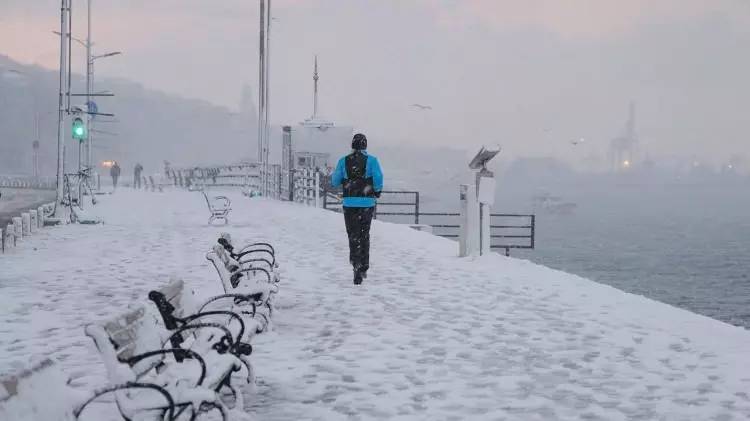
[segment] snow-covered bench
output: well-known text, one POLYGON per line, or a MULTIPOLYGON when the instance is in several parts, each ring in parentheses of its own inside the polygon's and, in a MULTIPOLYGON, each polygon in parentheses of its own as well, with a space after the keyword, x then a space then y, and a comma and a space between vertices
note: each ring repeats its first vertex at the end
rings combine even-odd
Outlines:
POLYGON ((247 383, 253 382, 253 371, 248 357, 252 354, 252 345, 242 339, 252 337, 248 333, 256 329, 256 324, 253 319, 256 301, 262 297, 262 293, 250 294, 223 294, 198 303, 186 303, 186 298, 196 295, 191 291, 186 289, 182 280, 174 280, 158 290, 152 290, 149 294, 149 299, 156 305, 165 327, 171 334, 169 339, 173 348, 179 348, 189 339, 192 343, 191 349, 214 350, 222 354, 229 353, 240 359, 247 369, 247 383), (214 307, 220 305, 219 309, 205 309, 209 307, 214 307), (242 306, 248 302, 252 306, 242 306), (200 325, 201 330, 193 329, 200 325), (193 335, 186 339, 185 334, 193 335), (245 311, 249 308, 253 313, 245 311), (210 331, 210 327, 217 328, 210 331))
MULTIPOLYGON (((89 394, 73 388, 69 386, 68 378, 50 359, 46 359, 16 373, 0 378, 0 420, 17 421, 55 420, 68 421, 77 419, 89 394)), ((94 419, 83 416, 80 420, 94 419)))
POLYGON ((224 224, 228 224, 228 215, 231 210, 231 202, 229 198, 225 196, 214 196, 209 198, 205 191, 201 191, 206 201, 211 216, 209 217, 208 224, 212 224, 216 220, 224 220, 224 224))
MULTIPOLYGON (((85 327, 85 332, 94 342, 105 365, 109 383, 112 388, 123 388, 114 393, 118 408, 125 419, 164 419, 165 415, 171 420, 184 416, 191 420, 201 414, 219 410, 223 420, 228 420, 230 412, 218 395, 228 389, 234 397, 234 408, 242 409, 242 396, 231 384, 232 374, 243 369, 243 363, 232 354, 221 354, 213 350, 197 350, 184 347, 163 347, 172 344, 169 332, 159 326, 156 317, 141 306, 102 324, 92 324, 85 327), (134 385, 146 385, 138 389, 128 388, 134 385), (158 391, 162 395, 154 397, 154 391, 158 391)), ((179 332, 201 329, 202 325, 188 328, 182 327, 179 332)), ((233 419, 243 417, 239 411, 232 411, 233 419)))
MULTIPOLYGON (((280 279, 279 267, 276 259, 274 247, 270 244, 265 242, 260 242, 250 243, 236 249, 232 242, 230 233, 221 233, 220 237, 217 242, 226 250, 228 256, 232 259, 236 260, 242 269, 261 268, 265 269, 272 278, 274 283, 278 283, 280 279)), ((231 271, 229 267, 226 268, 231 271)))
POLYGON ((267 269, 258 267, 243 268, 237 260, 231 258, 223 246, 216 244, 209 253, 205 256, 213 265, 217 272, 225 294, 254 294, 261 293, 261 298, 252 303, 252 311, 253 317, 258 323, 255 333, 261 333, 269 328, 273 312, 272 295, 278 292, 278 287, 273 281, 271 274, 267 269), (260 273, 264 275, 259 281, 255 276, 260 273))

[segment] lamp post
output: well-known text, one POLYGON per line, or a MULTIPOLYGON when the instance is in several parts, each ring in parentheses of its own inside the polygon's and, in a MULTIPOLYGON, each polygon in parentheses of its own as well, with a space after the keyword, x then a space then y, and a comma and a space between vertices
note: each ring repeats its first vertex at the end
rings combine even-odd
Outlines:
POLYGON ((58 145, 56 183, 56 194, 55 217, 62 218, 62 209, 58 205, 62 204, 63 199, 65 136, 65 116, 67 112, 64 96, 64 91, 66 86, 68 71, 68 49, 70 41, 68 33, 69 29, 70 0, 61 0, 60 27, 60 51, 59 74, 58 126, 58 137, 57 141, 58 145))
MULTIPOLYGON (((92 105, 91 97, 96 94, 92 94, 94 81, 94 61, 99 59, 119 55, 123 53, 118 51, 97 55, 92 55, 92 48, 94 44, 91 40, 91 0, 88 0, 88 26, 87 39, 84 41, 72 36, 72 34, 67 34, 67 37, 86 48, 86 108, 87 113, 86 122, 87 135, 86 142, 86 167, 92 168, 93 158, 92 154, 93 150, 92 145, 93 140, 92 135, 93 115, 90 113, 97 113, 92 109, 92 105)), ((61 32, 57 31, 52 31, 55 35, 62 36, 61 32)))
POLYGON ((89 41, 87 51, 89 58, 87 61, 87 92, 86 100, 87 110, 89 113, 87 116, 87 167, 91 169, 93 162, 93 121, 94 115, 90 114, 93 112, 98 112, 98 110, 92 110, 92 106, 91 97, 93 89, 94 79, 94 62, 99 59, 123 54, 119 51, 112 52, 99 55, 91 56, 91 44, 89 41))
POLYGON ((271 4, 271 0, 260 0, 259 51, 259 102, 258 125, 258 157, 260 165, 261 175, 261 192, 265 197, 269 192, 268 184, 269 156, 269 137, 270 133, 269 118, 269 75, 270 53, 271 4))

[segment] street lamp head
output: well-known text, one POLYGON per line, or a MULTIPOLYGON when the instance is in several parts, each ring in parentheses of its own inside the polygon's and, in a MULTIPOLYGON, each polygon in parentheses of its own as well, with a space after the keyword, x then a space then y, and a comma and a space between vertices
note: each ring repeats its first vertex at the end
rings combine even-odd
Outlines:
MULTIPOLYGON (((73 36, 71 34, 67 34, 68 37, 82 45, 82 46, 87 47, 87 43, 75 37, 71 37, 73 36)), ((62 36, 62 34, 58 31, 50 31, 54 34, 59 35, 57 36, 62 36)))
POLYGON ((119 55, 120 55, 123 53, 119 51, 114 51, 116 52, 112 52, 104 54, 92 56, 90 60, 92 62, 98 59, 103 58, 119 55))

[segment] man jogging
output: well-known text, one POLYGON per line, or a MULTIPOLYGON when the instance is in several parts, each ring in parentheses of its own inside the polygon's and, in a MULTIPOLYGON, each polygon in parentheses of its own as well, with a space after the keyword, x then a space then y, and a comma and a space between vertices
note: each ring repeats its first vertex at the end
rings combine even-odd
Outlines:
POLYGON ((369 232, 376 205, 376 198, 380 197, 383 185, 383 175, 378 159, 366 152, 367 146, 367 139, 364 134, 359 133, 353 136, 352 145, 352 153, 341 158, 331 177, 331 183, 333 187, 343 186, 343 207, 350 252, 349 258, 354 270, 354 284, 358 286, 367 275, 369 267, 369 253, 370 243, 369 232))

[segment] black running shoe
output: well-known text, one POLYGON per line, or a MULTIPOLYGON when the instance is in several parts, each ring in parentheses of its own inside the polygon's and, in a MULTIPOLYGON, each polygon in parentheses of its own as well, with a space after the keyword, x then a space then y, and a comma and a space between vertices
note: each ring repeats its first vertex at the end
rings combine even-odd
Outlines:
POLYGON ((359 285, 362 283, 363 279, 362 272, 358 271, 354 271, 354 279, 353 281, 355 285, 359 285))

